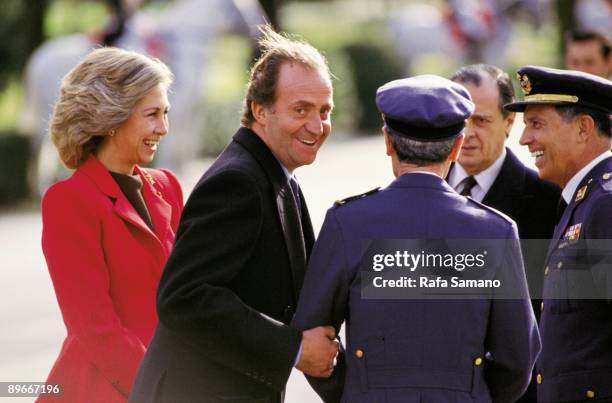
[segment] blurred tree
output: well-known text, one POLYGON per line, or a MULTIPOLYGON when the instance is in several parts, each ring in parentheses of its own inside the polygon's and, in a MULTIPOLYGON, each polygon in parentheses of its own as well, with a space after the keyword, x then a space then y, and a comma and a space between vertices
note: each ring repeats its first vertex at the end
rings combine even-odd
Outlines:
POLYGON ((568 32, 574 31, 576 27, 575 8, 575 0, 558 0, 555 2, 558 21, 559 49, 559 60, 558 65, 563 67, 564 61, 563 63, 565 52, 565 34, 568 32))
POLYGON ((381 126, 381 118, 375 103, 375 99, 373 95, 381 85, 404 75, 404 67, 392 50, 379 44, 359 43, 346 44, 342 49, 348 57, 349 65, 352 70, 357 99, 359 104, 358 109, 355 113, 358 117, 357 122, 358 129, 364 133, 377 132, 381 126))
POLYGON ((24 67, 31 52, 44 40, 43 23, 47 8, 52 0, 2 0, 2 13, 0 13, 0 56, 0 89, 4 88, 10 78, 20 73, 24 67))
POLYGON ((279 18, 279 9, 283 4, 285 0, 259 0, 260 4, 267 16, 267 18, 270 23, 277 31, 281 29, 279 18))
MULTIPOLYGON (((276 31, 282 31, 281 24, 279 20, 279 10, 283 5, 286 0, 259 0, 259 3, 266 15, 265 18, 272 26, 276 31)), ((257 59, 258 60, 261 55, 261 50, 258 46, 254 46, 252 50, 250 59, 249 60, 249 69, 257 59)))

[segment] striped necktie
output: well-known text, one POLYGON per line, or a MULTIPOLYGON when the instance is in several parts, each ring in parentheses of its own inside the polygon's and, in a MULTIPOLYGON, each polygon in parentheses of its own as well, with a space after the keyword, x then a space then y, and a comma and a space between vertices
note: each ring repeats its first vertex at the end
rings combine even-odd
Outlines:
POLYGON ((463 196, 470 196, 471 198, 471 192, 473 187, 477 185, 477 182, 472 175, 465 178, 465 179, 461 181, 460 185, 464 185, 460 193, 463 196))
POLYGON ((297 183, 292 176, 289 181, 289 183, 291 187, 298 210, 298 214, 301 215, 302 205, 301 207, 301 202, 299 194, 299 187, 297 183))

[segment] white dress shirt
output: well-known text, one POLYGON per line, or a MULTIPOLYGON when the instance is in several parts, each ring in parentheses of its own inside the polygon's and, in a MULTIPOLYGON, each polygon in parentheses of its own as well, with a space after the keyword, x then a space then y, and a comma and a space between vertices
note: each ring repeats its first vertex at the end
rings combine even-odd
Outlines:
MULTIPOLYGON (((471 198, 481 203, 492 186, 502 168, 504 160, 506 156, 506 149, 503 148, 502 152, 498 158, 486 169, 473 176, 477 184, 471 189, 471 198)), ((459 186, 466 177, 470 176, 461 165, 457 162, 454 166, 448 178, 448 182, 453 188, 459 192, 462 190, 459 186)))

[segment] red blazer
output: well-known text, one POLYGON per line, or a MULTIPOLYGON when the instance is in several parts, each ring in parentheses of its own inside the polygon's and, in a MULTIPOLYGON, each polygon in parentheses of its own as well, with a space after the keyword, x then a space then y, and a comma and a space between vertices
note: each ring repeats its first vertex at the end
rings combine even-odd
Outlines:
POLYGON ((156 303, 156 291, 161 273, 171 249, 183 204, 182 188, 173 173, 167 170, 135 168, 143 181, 142 194, 152 220, 154 231, 149 229, 104 166, 93 155, 68 179, 54 184, 46 193, 42 202, 43 231, 42 246, 67 332, 60 354, 52 369, 47 382, 62 384, 64 394, 59 398, 47 398, 51 401, 78 402, 126 402, 135 374, 157 324, 156 303))

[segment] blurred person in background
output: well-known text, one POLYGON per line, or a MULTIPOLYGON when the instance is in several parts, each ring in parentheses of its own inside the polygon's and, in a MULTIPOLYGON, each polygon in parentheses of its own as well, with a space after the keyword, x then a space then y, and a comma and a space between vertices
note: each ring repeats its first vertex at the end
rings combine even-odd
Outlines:
POLYGON ((566 35, 565 42, 565 67, 570 70, 574 70, 581 71, 609 79, 612 72, 612 61, 611 42, 604 34, 594 31, 572 31, 566 35))
POLYGON ((56 399, 49 397, 38 399, 69 402, 126 402, 138 365, 143 357, 156 325, 155 293, 161 273, 171 249, 183 204, 181 187, 173 173, 164 169, 146 169, 139 166, 151 162, 161 141, 168 131, 168 88, 172 80, 172 73, 162 62, 140 54, 112 48, 103 48, 91 52, 64 78, 51 121, 50 136, 64 164, 75 171, 70 178, 54 184, 46 193, 42 201, 43 234, 42 247, 68 334, 46 382, 62 384, 62 395, 56 399))
POLYGON ((144 0, 105 0, 106 5, 109 15, 108 21, 100 32, 92 33, 91 38, 93 43, 98 43, 104 46, 114 46, 124 33, 125 33, 128 20, 137 10, 140 7, 144 0))
POLYGON ((612 21, 612 0, 574 0, 574 4, 573 9, 575 21, 575 28, 582 30, 594 30, 602 33, 608 36, 608 37, 612 35, 612 24, 609 22, 612 21))
POLYGON ((198 156, 202 146, 204 115, 199 107, 203 94, 207 93, 205 78, 210 75, 209 68, 214 57, 214 48, 221 35, 232 32, 248 38, 253 45, 258 32, 255 25, 265 23, 265 14, 256 0, 180 0, 164 2, 168 5, 155 12, 137 9, 144 0, 105 0, 109 10, 109 21, 102 31, 93 34, 77 33, 50 39, 38 48, 29 59, 24 78, 25 88, 23 113, 20 119, 21 130, 33 136, 33 154, 36 178, 31 178, 41 193, 58 179, 66 178, 68 174, 61 166, 46 135, 51 108, 59 94, 59 81, 72 67, 95 47, 111 44, 118 47, 147 54, 163 60, 171 67, 175 77, 169 96, 173 106, 169 116, 173 122, 173 135, 166 139, 163 147, 157 153, 155 164, 179 171, 189 162, 198 156))

